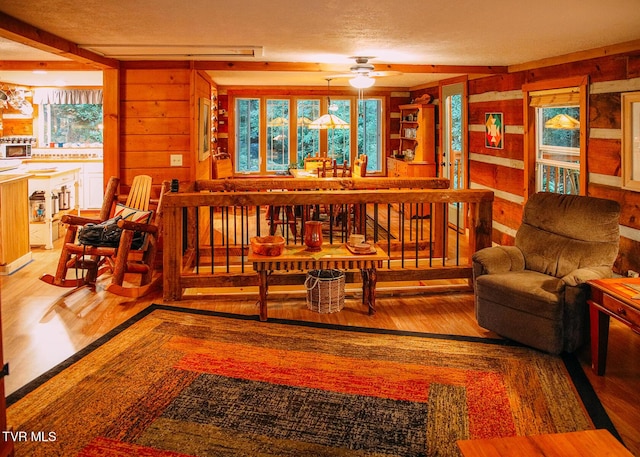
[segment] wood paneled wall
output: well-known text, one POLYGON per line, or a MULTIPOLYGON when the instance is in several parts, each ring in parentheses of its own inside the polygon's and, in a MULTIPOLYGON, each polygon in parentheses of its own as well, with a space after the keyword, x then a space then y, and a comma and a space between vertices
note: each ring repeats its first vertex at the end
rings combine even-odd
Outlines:
POLYGON ((182 182, 192 182, 198 179, 206 179, 210 177, 210 160, 199 162, 197 153, 198 97, 210 97, 212 82, 205 73, 186 68, 152 69, 126 68, 121 70, 120 79, 120 105, 119 168, 121 180, 125 193, 134 176, 141 174, 151 175, 155 187, 159 188, 163 180, 176 179, 182 182), (171 155, 182 155, 182 166, 171 166, 171 155))
MULTIPOLYGON (((637 53, 597 58, 477 79, 469 81, 469 171, 471 188, 480 188, 493 190, 495 194, 493 209, 494 220, 493 231, 493 241, 500 244, 513 244, 513 237, 520 224, 525 197, 524 192, 523 95, 522 84, 575 76, 589 76, 589 131, 587 153, 588 195, 617 200, 622 204, 620 253, 614 269, 620 274, 630 269, 640 271, 640 220, 637 216, 640 204, 640 193, 621 189, 621 107, 620 96, 622 92, 640 91, 640 57, 637 53), (505 134, 504 149, 485 148, 484 135, 484 114, 488 112, 500 112, 504 114, 505 134)), ((414 92, 412 96, 418 96, 423 92, 414 92)))

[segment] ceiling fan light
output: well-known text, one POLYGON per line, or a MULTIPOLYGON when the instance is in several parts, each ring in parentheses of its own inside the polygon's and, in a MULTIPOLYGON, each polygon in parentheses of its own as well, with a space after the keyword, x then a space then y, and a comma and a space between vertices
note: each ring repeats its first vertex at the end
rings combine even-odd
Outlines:
POLYGON ((360 89, 368 88, 373 86, 376 80, 366 75, 359 75, 349 80, 349 84, 353 87, 360 89))

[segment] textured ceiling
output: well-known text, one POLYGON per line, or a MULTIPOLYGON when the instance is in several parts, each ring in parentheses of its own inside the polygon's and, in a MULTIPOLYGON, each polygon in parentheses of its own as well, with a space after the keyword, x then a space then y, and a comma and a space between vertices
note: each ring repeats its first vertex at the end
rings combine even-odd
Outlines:
MULTIPOLYGON (((449 0, 445 1, 409 0, 396 3, 382 0, 305 2, 292 0, 248 1, 190 0, 186 2, 171 0, 28 0, 0 0, 0 11, 98 53, 121 56, 133 50, 150 59, 234 60, 256 62, 305 62, 337 65, 346 72, 353 63, 351 56, 373 56, 372 63, 450 65, 510 66, 640 39, 640 0, 537 0, 533 2, 506 0, 449 0), (255 57, 199 55, 226 50, 251 49, 257 51, 255 57), (174 52, 191 55, 167 56, 174 52)), ((213 79, 220 85, 250 84, 321 85, 331 72, 300 73, 280 72, 268 75, 261 72, 211 72, 213 79)), ((377 86, 413 87, 453 75, 422 73, 377 79, 377 86)), ((0 40, 0 60, 50 60, 39 51, 33 55, 22 47, 0 40)), ((347 84, 344 78, 331 83, 336 85, 347 84)), ((124 60, 141 57, 118 57, 124 60)))

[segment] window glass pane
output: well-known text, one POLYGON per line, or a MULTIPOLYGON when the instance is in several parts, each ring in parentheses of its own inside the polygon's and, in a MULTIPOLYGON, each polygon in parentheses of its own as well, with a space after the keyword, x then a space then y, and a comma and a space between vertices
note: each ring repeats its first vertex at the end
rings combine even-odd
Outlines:
POLYGON ((320 100, 298 100, 297 105, 297 158, 298 166, 302 167, 304 162, 304 158, 308 156, 316 156, 320 151, 319 138, 320 140, 320 131, 316 129, 312 129, 308 128, 309 123, 316 119, 320 116, 320 100))
MULTIPOLYGON (((342 165, 344 161, 350 162, 350 129, 328 129, 328 157, 335 158, 337 165, 342 165)), ((351 100, 331 100, 331 105, 328 111, 346 122, 351 123, 351 100)))
POLYGON ((289 100, 267 100, 267 117, 266 121, 267 129, 267 171, 284 171, 288 169, 290 160, 289 155, 289 128, 290 124, 289 111, 289 100))
POLYGON ((256 172, 260 171, 259 138, 260 99, 236 99, 236 167, 238 172, 256 172))
POLYGON ((560 123, 564 118, 561 116, 567 116, 566 120, 570 122, 573 120, 577 122, 580 118, 580 107, 552 107, 542 108, 542 134, 541 139, 542 145, 556 146, 578 148, 580 147, 580 129, 578 124, 577 128, 560 128, 547 126, 548 121, 552 121, 552 125, 562 126, 562 124, 553 123, 553 120, 557 115, 560 123))
POLYGON ((103 112, 101 104, 41 104, 43 131, 44 137, 41 142, 45 144, 54 143, 61 143, 78 147, 86 147, 103 143, 103 112))
POLYGON ((358 154, 367 154, 367 171, 381 171, 381 151, 382 147, 381 130, 381 100, 377 99, 360 100, 359 106, 358 127, 358 154))
POLYGON ((579 185, 580 169, 580 108, 576 106, 550 106, 537 108, 537 129, 537 149, 536 180, 537 190, 557 193, 578 195, 580 191, 579 185))

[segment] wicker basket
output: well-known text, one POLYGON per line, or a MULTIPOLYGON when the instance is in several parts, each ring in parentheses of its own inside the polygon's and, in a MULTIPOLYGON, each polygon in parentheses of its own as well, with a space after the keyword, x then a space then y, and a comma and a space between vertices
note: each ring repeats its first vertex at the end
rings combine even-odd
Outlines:
POLYGON ((343 271, 332 269, 334 270, 312 270, 307 273, 307 277, 305 281, 305 286, 307 290, 306 299, 308 309, 320 313, 333 313, 342 310, 344 306, 345 288, 345 275, 343 271))

